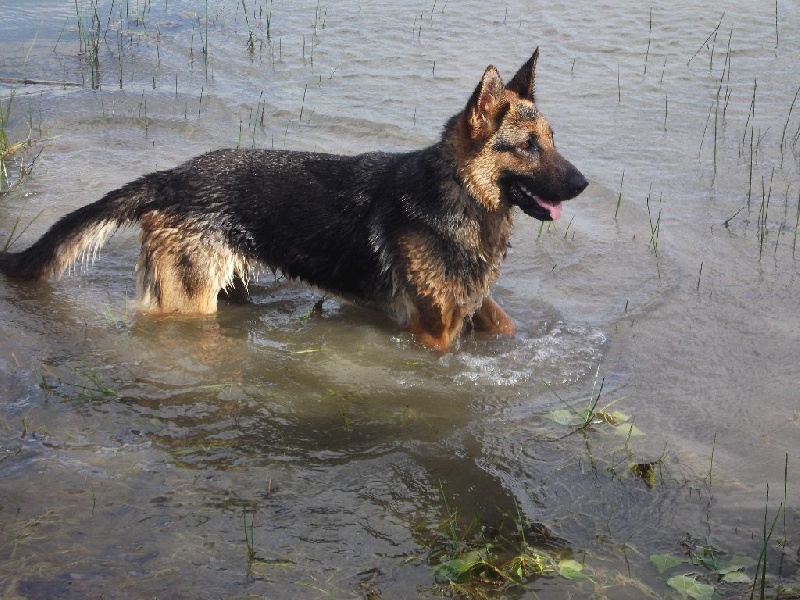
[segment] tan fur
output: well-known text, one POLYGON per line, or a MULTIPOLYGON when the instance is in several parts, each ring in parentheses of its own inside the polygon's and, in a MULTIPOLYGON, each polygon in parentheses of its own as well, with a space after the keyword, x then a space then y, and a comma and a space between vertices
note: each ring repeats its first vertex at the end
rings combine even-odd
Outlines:
POLYGON ((90 231, 79 236, 75 236, 62 246, 62 250, 57 257, 56 263, 50 266, 49 272, 45 272, 45 278, 53 274, 59 279, 64 273, 69 272, 76 261, 80 261, 84 263, 93 262, 96 258, 99 250, 118 227, 115 221, 109 220, 97 225, 90 231))
POLYGON ((451 137, 452 146, 458 167, 457 173, 466 190, 489 210, 497 210, 500 205, 500 190, 497 184, 500 173, 495 162, 496 155, 491 146, 491 140, 496 132, 497 118, 503 111, 508 100, 499 74, 495 68, 490 66, 485 72, 479 88, 474 110, 463 111, 457 122, 455 135, 451 137))
POLYGON ((452 137, 452 147, 457 158, 458 174, 468 192, 489 210, 498 210, 501 206, 501 189, 498 184, 501 174, 510 170, 517 172, 527 172, 531 170, 531 164, 504 153, 497 153, 493 146, 494 139, 500 136, 509 136, 512 141, 523 141, 532 134, 545 149, 554 148, 552 131, 545 118, 537 113, 535 120, 528 117, 536 111, 533 102, 519 97, 516 93, 504 89, 501 96, 485 103, 483 108, 489 113, 482 119, 476 118, 473 113, 464 112, 457 123, 457 134, 452 137), (492 128, 492 120, 500 113, 505 113, 498 128, 492 128))
POLYGON ((488 296, 492 285, 499 274, 499 267, 504 257, 511 224, 511 210, 497 211, 480 223, 472 222, 456 234, 460 242, 471 250, 471 254, 491 266, 486 278, 469 280, 464 273, 447 273, 443 262, 435 251, 440 242, 433 233, 415 230, 409 231, 399 236, 398 244, 404 257, 403 278, 414 291, 406 325, 424 345, 437 349, 447 349, 463 327, 464 320, 475 313, 484 305, 493 306, 502 317, 481 319, 477 326, 481 329, 495 332, 508 331, 510 320, 488 296))
POLYGON ((141 310, 164 313, 213 314, 217 309, 217 298, 220 291, 228 289, 241 294, 241 287, 245 286, 250 268, 250 261, 242 255, 234 253, 219 233, 205 231, 199 227, 193 228, 184 223, 176 224, 158 212, 148 212, 142 216, 142 250, 136 266, 140 305, 141 310))

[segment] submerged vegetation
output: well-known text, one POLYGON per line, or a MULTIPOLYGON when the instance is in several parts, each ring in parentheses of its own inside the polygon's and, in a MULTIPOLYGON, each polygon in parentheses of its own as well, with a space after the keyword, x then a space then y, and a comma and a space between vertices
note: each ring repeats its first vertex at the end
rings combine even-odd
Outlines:
POLYGON ((543 576, 558 576, 571 580, 587 577, 584 565, 570 557, 565 541, 559 539, 543 525, 528 523, 517 506, 517 513, 495 527, 479 526, 476 522, 465 526, 461 523, 457 510, 451 508, 444 489, 440 487, 444 515, 436 531, 419 530, 418 534, 428 548, 427 561, 432 564, 436 577, 445 582, 454 593, 470 597, 482 597, 488 590, 497 593, 530 583, 543 576))

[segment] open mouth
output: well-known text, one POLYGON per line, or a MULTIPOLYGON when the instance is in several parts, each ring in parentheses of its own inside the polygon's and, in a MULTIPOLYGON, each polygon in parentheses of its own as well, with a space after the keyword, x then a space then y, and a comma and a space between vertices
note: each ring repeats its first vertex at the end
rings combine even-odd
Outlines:
POLYGON ((546 200, 535 194, 523 184, 518 184, 514 186, 521 201, 516 204, 528 215, 543 221, 557 220, 561 216, 562 208, 561 200, 546 200))

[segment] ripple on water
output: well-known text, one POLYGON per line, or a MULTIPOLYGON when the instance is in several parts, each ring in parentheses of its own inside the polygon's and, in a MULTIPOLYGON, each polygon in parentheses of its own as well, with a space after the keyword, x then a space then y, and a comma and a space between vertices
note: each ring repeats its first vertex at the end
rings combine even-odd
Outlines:
POLYGON ((496 346, 496 351, 480 354, 467 351, 443 356, 441 362, 447 366, 458 370, 453 377, 454 381, 461 384, 504 386, 515 386, 531 380, 543 380, 552 383, 573 383, 583 378, 600 359, 607 341, 607 335, 597 327, 572 324, 559 321, 543 335, 529 338, 518 337, 506 344, 496 346))

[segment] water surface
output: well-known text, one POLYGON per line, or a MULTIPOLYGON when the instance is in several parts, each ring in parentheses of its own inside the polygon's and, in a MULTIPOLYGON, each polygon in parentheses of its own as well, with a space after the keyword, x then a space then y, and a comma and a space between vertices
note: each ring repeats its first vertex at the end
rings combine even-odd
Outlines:
MULTIPOLYGON (((253 302, 204 319, 150 318, 132 313, 136 232, 120 232, 99 255, 56 283, 32 284, 0 279, 0 587, 3 596, 28 598, 145 597, 436 597, 450 588, 433 571, 452 515, 466 532, 481 527, 507 528, 510 514, 550 533, 540 546, 554 556, 577 558, 592 577, 574 581, 551 575, 495 594, 516 597, 664 597, 669 577, 698 567, 658 574, 649 555, 680 552, 685 537, 710 539, 722 551, 759 557, 765 510, 782 516, 768 547, 773 581, 798 587, 800 412, 797 221, 800 180, 797 51, 800 35, 796 5, 723 1, 710 10, 685 1, 662 8, 622 2, 506 3, 395 2, 391 4, 299 2, 192 2, 0 2, 0 76, 44 82, 1 86, 10 139, 35 139, 29 158, 42 150, 30 179, 0 199, 0 234, 19 233, 17 249, 30 243, 59 216, 140 175, 219 147, 272 147, 350 153, 372 150, 403 151, 434 143, 446 119, 462 108, 489 63, 508 77, 541 45, 536 101, 554 128, 559 148, 592 182, 551 227, 518 214, 510 251, 494 294, 519 326, 514 338, 465 337, 453 353, 431 354, 384 318, 326 298, 303 286, 264 275, 252 288, 253 302), (631 416, 638 436, 599 422, 584 436, 557 421, 567 405, 581 411, 599 394, 598 407, 631 416), (650 487, 629 470, 636 463, 658 463, 656 486, 650 487), (92 59, 92 25, 100 23, 96 62, 92 59), (257 560, 248 560, 248 538, 257 560)), ((719 586, 719 594, 736 595, 742 588, 719 586)))

